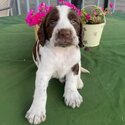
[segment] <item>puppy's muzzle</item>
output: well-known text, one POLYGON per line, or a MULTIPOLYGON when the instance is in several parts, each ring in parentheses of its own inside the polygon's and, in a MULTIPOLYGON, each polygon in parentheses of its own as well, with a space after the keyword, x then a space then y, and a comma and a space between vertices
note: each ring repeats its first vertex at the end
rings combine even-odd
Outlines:
POLYGON ((71 38, 71 31, 68 29, 62 29, 60 30, 59 30, 58 34, 58 38, 61 39, 67 39, 71 38))
POLYGON ((56 40, 57 42, 56 41, 55 46, 59 46, 64 47, 72 45, 73 42, 72 33, 70 29, 60 29, 57 34, 56 40))

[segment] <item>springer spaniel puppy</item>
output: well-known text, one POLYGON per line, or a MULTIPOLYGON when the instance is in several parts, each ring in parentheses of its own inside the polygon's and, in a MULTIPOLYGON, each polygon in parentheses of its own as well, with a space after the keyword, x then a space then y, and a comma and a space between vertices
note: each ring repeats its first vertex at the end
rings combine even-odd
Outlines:
POLYGON ((72 107, 72 108, 79 107, 83 100, 77 89, 79 89, 83 87, 83 83, 80 77, 81 73, 81 60, 80 47, 82 47, 83 32, 82 23, 80 18, 75 11, 70 8, 66 6, 62 5, 63 6, 58 6, 52 9, 50 13, 48 13, 41 25, 38 32, 38 36, 39 40, 36 43, 33 50, 33 57, 34 61, 38 68, 37 73, 36 71, 35 89, 34 96, 32 104, 25 117, 26 117, 31 124, 38 124, 46 120, 46 111, 47 93, 47 89, 49 82, 50 78, 57 78, 62 82, 66 81, 65 82, 64 95, 63 95, 66 105, 72 107))

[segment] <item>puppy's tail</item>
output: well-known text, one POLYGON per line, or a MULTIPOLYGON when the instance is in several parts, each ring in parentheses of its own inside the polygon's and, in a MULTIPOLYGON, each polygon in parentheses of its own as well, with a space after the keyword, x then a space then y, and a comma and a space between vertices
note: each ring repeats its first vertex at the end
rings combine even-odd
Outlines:
POLYGON ((81 72, 84 73, 90 73, 88 70, 82 67, 81 68, 81 72))

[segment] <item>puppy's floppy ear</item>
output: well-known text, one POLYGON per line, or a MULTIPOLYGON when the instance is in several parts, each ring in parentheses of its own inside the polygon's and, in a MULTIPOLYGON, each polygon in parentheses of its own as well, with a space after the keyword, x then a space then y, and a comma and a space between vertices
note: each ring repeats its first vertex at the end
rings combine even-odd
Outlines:
POLYGON ((37 35, 38 33, 38 38, 41 45, 44 46, 45 44, 46 39, 45 30, 45 20, 43 20, 41 24, 39 30, 38 28, 38 32, 37 35))
POLYGON ((79 40, 79 45, 80 47, 84 47, 83 42, 84 35, 84 31, 82 26, 82 22, 80 18, 80 27, 79 40))

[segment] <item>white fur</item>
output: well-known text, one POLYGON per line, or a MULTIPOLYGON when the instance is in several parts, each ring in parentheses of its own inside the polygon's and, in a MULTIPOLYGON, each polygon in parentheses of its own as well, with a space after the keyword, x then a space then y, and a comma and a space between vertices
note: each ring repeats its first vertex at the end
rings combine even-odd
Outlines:
POLYGON ((26 115, 26 117, 30 123, 38 124, 41 122, 45 121, 46 117, 46 109, 47 93, 47 89, 49 81, 52 77, 61 79, 65 76, 66 76, 66 80, 64 94, 64 98, 66 105, 72 107, 72 108, 79 107, 83 100, 82 101, 82 97, 79 93, 77 89, 83 87, 83 83, 80 77, 81 71, 79 71, 78 75, 74 75, 74 71, 73 73, 72 68, 75 64, 79 63, 80 68, 81 67, 81 63, 80 61, 81 59, 80 50, 78 46, 75 45, 77 45, 79 41, 74 28, 73 27, 70 23, 67 17, 68 11, 69 11, 68 7, 63 6, 61 7, 58 6, 57 8, 58 8, 60 16, 60 21, 59 19, 58 23, 54 29, 52 36, 50 40, 51 41, 46 41, 46 45, 44 47, 40 46, 40 51, 41 59, 40 61, 39 57, 37 53, 37 63, 35 60, 35 62, 38 67, 36 74, 35 88, 34 97, 32 104, 26 115), (54 44, 56 42, 55 37, 56 32, 62 28, 70 28, 72 31, 74 39, 74 45, 68 47, 62 48, 64 47, 55 47, 54 44))

